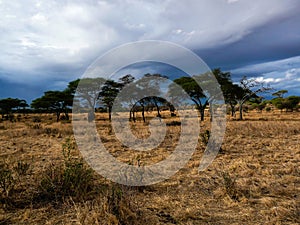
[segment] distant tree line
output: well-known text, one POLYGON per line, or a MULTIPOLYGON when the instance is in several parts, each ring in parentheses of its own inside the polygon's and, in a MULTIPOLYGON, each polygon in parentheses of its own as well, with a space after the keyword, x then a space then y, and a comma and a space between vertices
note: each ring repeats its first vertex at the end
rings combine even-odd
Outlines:
POLYGON ((25 109, 29 106, 26 101, 26 100, 15 98, 7 98, 3 99, 0 99, 0 112, 3 120, 4 119, 12 121, 14 120, 14 116, 13 113, 16 112, 21 113, 25 113, 29 110, 25 109))
MULTIPOLYGON (((122 77, 118 80, 105 80, 102 78, 87 78, 79 79, 69 82, 68 86, 62 91, 47 91, 40 97, 32 101, 30 108, 26 101, 18 98, 12 98, 0 99, 0 112, 3 119, 9 119, 13 118, 13 113, 24 113, 28 112, 45 113, 55 113, 57 122, 61 119, 69 120, 69 113, 71 112, 73 103, 93 110, 89 113, 89 120, 93 119, 95 111, 106 111, 111 121, 113 104, 118 95, 122 90, 121 104, 119 110, 123 110, 124 104, 129 112, 129 119, 136 122, 136 113, 140 111, 144 122, 146 121, 145 112, 151 110, 156 111, 157 117, 161 117, 161 109, 169 109, 171 116, 175 116, 175 107, 164 98, 159 97, 161 93, 160 80, 167 77, 160 74, 145 74, 142 79, 137 80, 129 74, 122 77), (144 94, 147 93, 152 93, 151 97, 144 94), (129 84, 131 88, 124 88, 129 84)), ((299 110, 300 96, 293 96, 283 97, 289 92, 286 90, 282 90, 272 93, 273 99, 269 100, 265 100, 259 95, 262 93, 271 92, 272 88, 264 86, 265 85, 253 78, 249 79, 245 76, 238 82, 234 83, 229 72, 223 72, 219 69, 214 69, 212 72, 217 80, 223 93, 225 102, 228 106, 229 113, 233 116, 239 111, 239 119, 243 120, 243 113, 246 108, 256 109, 262 111, 263 109, 270 110, 271 106, 285 112, 299 110)), ((194 105, 199 113, 201 120, 204 120, 205 114, 205 109, 209 108, 211 103, 212 97, 207 94, 198 84, 194 78, 202 77, 206 78, 203 74, 191 77, 185 76, 176 79, 168 87, 168 95, 170 96, 181 105, 187 104, 186 99, 182 99, 182 93, 178 93, 176 85, 181 87, 188 95, 190 99, 189 105, 194 105)))

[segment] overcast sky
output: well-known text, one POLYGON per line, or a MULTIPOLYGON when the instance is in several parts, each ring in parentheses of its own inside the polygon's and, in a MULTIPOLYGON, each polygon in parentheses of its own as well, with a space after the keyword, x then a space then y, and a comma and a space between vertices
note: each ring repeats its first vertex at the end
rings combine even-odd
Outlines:
POLYGON ((288 89, 290 94, 300 94, 300 0, 184 0, 147 1, 121 0, 102 0, 70 1, 66 0, 50 1, 28 0, 24 1, 10 0, 0 0, 0 88, 0 98, 9 97, 24 98, 29 101, 42 95, 45 90, 61 90, 65 88, 69 81, 79 78, 85 70, 96 58, 112 48, 128 42, 144 40, 161 40, 174 42, 190 49, 200 56, 211 68, 219 67, 225 71, 231 71, 233 79, 237 80, 243 75, 250 77, 255 77, 277 89, 288 89))

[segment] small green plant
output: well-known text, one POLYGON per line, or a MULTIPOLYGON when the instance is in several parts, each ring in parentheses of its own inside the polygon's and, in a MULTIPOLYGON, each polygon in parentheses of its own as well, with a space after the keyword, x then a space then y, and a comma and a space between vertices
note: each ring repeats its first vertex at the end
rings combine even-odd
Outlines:
POLYGON ((230 198, 236 201, 239 199, 238 194, 238 192, 236 182, 236 178, 234 178, 227 172, 222 172, 222 176, 224 184, 224 185, 226 192, 230 198))
POLYGON ((210 131, 209 130, 205 130, 204 133, 200 133, 200 135, 202 142, 206 145, 207 145, 210 137, 210 131))
POLYGON ((128 225, 135 224, 140 224, 142 223, 137 223, 137 220, 136 209, 133 208, 132 200, 129 193, 127 193, 131 191, 129 189, 121 185, 115 184, 111 185, 106 191, 106 195, 107 199, 108 207, 107 209, 108 213, 114 215, 119 223, 120 224, 128 225))
POLYGON ((10 192, 13 188, 15 183, 15 180, 14 180, 12 171, 8 166, 6 163, 1 163, 0 166, 0 189, 2 194, 4 193, 6 197, 8 197, 10 192))

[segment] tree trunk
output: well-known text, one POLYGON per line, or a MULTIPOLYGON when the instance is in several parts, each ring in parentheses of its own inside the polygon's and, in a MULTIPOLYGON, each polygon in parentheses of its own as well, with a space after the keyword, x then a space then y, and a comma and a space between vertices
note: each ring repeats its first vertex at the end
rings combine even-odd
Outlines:
POLYGON ((239 106, 239 119, 242 120, 243 120, 243 106, 242 102, 239 106))
POLYGON ((65 115, 67 122, 69 120, 69 116, 67 108, 65 111, 65 115))
POLYGON ((60 116, 60 112, 57 111, 56 114, 56 118, 57 116, 56 122, 59 122, 60 116))
POLYGON ((95 116, 94 111, 90 110, 92 111, 88 112, 88 122, 92 122, 95 118, 95 116))
POLYGON ((109 117, 109 121, 111 121, 111 119, 112 107, 110 106, 108 106, 108 111, 109 117))
POLYGON ((143 104, 142 106, 142 116, 144 123, 146 122, 144 112, 145 112, 145 108, 143 104))
POLYGON ((205 112, 205 108, 201 107, 199 107, 199 109, 201 121, 204 121, 205 112))
POLYGON ((134 122, 136 122, 135 113, 134 109, 133 111, 132 109, 132 117, 134 122))
POLYGON ((156 101, 155 102, 155 106, 157 110, 157 117, 161 118, 161 116, 160 112, 159 107, 156 101))
POLYGON ((210 122, 214 121, 213 120, 213 113, 212 106, 210 103, 209 107, 210 115, 210 122))
POLYGON ((231 104, 230 103, 231 113, 231 117, 235 117, 235 105, 231 104))

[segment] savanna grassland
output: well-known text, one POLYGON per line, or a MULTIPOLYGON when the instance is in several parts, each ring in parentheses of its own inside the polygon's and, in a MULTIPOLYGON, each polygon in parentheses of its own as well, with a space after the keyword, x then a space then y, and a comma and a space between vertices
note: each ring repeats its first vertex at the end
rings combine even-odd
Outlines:
MULTIPOLYGON (((300 113, 262 112, 253 111, 245 115, 245 120, 239 121, 228 117, 225 137, 219 154, 206 171, 198 173, 198 168, 201 157, 205 149, 210 122, 208 117, 201 124, 201 132, 196 150, 188 164, 168 180, 154 185, 142 187, 128 187, 113 183, 95 173, 83 160, 73 137, 72 124, 64 121, 55 122, 55 116, 44 114, 19 115, 17 122, 0 121, 0 192, 0 224, 300 224, 300 113)), ((96 124, 102 141, 111 154, 119 160, 135 166, 142 166, 161 161, 172 152, 177 143, 180 131, 179 123, 173 122, 180 119, 165 115, 164 121, 169 124, 166 137, 162 145, 147 153, 132 151, 117 141, 107 119, 107 114, 96 114, 96 124)), ((138 121, 132 124, 133 131, 140 138, 149 136, 147 124, 138 121)))

